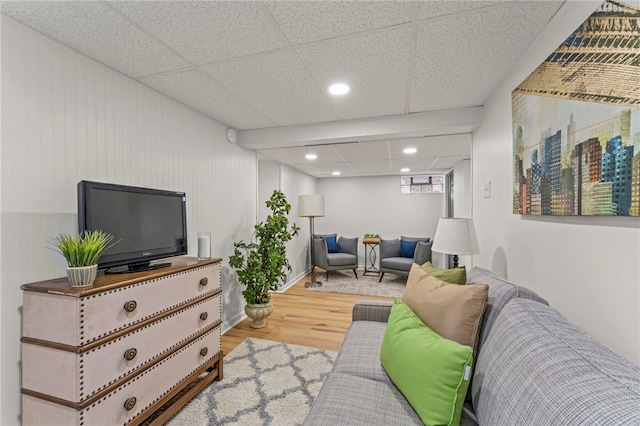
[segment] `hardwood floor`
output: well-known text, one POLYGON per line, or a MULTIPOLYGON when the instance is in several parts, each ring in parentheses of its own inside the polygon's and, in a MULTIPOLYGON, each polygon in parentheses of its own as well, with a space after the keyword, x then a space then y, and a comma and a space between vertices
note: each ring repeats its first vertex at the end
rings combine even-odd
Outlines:
POLYGON ((275 311, 267 319, 268 325, 261 329, 253 329, 249 326, 251 321, 248 317, 222 336, 222 348, 225 356, 247 337, 259 338, 335 351, 339 350, 345 334, 351 323, 352 308, 355 302, 360 299, 377 300, 393 300, 389 298, 380 297, 307 291, 303 283, 310 278, 306 277, 289 288, 285 293, 273 293, 271 299, 275 311))

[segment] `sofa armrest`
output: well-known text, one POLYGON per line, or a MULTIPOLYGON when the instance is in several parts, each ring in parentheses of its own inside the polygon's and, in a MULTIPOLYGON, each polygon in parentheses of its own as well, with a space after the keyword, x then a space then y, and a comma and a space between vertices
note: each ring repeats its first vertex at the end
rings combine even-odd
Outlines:
POLYGON ((325 239, 321 237, 320 238, 314 237, 312 241, 313 247, 313 253, 312 266, 317 266, 323 269, 328 269, 327 254, 327 247, 325 239))
POLYGON ((425 243, 423 242, 417 242, 414 258, 414 262, 421 266, 428 261, 432 261, 432 249, 433 241, 429 241, 425 243))
POLYGON ((394 302, 392 301, 364 300, 360 300, 355 303, 352 312, 352 321, 372 321, 387 322, 394 302))

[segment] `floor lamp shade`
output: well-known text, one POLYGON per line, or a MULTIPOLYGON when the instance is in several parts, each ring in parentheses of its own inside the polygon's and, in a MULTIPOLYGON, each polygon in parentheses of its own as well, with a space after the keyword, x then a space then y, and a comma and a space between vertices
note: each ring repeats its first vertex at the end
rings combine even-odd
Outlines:
POLYGON ((325 216, 324 207, 324 196, 317 194, 310 194, 306 195, 300 195, 298 201, 298 217, 321 217, 325 216))
POLYGON ((480 253, 476 232, 472 219, 466 218, 440 218, 436 231, 432 248, 433 251, 448 254, 454 255, 454 267, 457 267, 457 255, 472 255, 480 253))

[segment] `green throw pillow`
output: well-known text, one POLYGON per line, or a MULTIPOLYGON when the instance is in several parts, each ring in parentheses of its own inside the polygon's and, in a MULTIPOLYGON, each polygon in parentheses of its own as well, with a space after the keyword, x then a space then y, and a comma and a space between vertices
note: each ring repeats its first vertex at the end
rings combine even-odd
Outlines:
POLYGON ((451 283, 465 285, 466 283, 466 267, 462 266, 457 268, 447 269, 441 269, 434 267, 430 261, 428 261, 422 265, 423 269, 428 273, 444 281, 451 283))
POLYGON ((409 402, 425 425, 459 425, 461 413, 471 374, 472 348, 442 337, 428 327, 401 300, 396 299, 389 318, 381 349, 380 357, 383 366, 393 382, 409 402))

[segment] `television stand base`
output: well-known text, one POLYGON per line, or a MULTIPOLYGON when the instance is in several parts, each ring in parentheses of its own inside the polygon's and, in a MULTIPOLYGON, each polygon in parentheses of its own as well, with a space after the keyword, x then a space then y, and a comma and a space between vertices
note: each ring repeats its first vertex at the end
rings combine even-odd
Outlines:
POLYGON ((105 274, 116 274, 133 273, 159 269, 171 266, 171 262, 164 262, 160 263, 153 263, 125 265, 105 269, 105 274))

